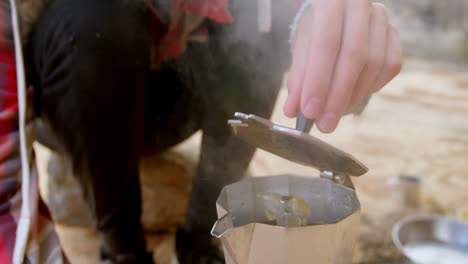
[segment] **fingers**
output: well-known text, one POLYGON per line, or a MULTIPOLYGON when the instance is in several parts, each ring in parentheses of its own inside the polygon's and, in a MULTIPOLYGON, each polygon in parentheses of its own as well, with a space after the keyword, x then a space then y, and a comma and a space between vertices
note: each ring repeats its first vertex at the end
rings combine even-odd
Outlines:
POLYGON ((341 46, 345 4, 343 0, 326 0, 316 2, 311 16, 312 20, 309 31, 310 37, 310 42, 308 47, 309 55, 306 62, 304 77, 301 93, 301 109, 304 115, 309 118, 318 118, 327 98, 328 91, 332 78, 335 61, 341 46))
POLYGON ((369 94, 379 90, 396 76, 401 71, 401 53, 399 36, 395 27, 389 24, 386 8, 380 4, 374 4, 369 0, 316 0, 302 20, 297 30, 293 50, 293 59, 287 85, 289 93, 284 109, 285 116, 296 117, 298 106, 305 116, 317 120, 317 126, 322 132, 327 133, 334 131, 341 117, 347 110, 369 94))
POLYGON ((291 69, 288 78, 287 89, 288 87, 288 97, 284 106, 284 112, 286 116, 291 117, 295 117, 298 109, 300 99, 302 86, 305 67, 309 50, 308 51, 309 38, 307 38, 308 22, 310 21, 305 21, 305 23, 301 23, 298 28, 298 32, 295 34, 298 36, 293 45, 293 59, 291 69))
POLYGON ((383 68, 380 73, 374 86, 369 92, 372 93, 376 92, 381 89, 395 77, 400 73, 402 65, 401 56, 401 51, 399 34, 396 28, 390 24, 388 34, 388 44, 386 56, 385 61, 383 68))
POLYGON ((348 1, 346 16, 344 25, 342 46, 338 56, 333 75, 333 79, 326 103, 317 125, 322 132, 327 133, 334 131, 338 123, 340 118, 346 109, 352 96, 353 90, 366 63, 368 55, 369 35, 369 26, 372 10, 372 5, 370 1, 366 0, 356 0, 352 1, 348 1))
POLYGON ((369 46, 367 62, 356 84, 349 105, 348 103, 349 108, 355 105, 366 95, 367 95, 376 83, 378 77, 382 71, 386 57, 387 43, 389 27, 387 9, 380 3, 373 4, 373 5, 369 28, 369 46))

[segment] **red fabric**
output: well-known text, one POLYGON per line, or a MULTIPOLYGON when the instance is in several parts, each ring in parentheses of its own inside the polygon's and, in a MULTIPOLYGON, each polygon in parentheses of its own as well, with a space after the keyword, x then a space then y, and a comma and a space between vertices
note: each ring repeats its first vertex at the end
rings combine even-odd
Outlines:
POLYGON ((152 12, 152 32, 154 46, 153 65, 158 65, 162 62, 179 57, 185 51, 188 41, 206 41, 208 37, 208 33, 203 26, 203 19, 210 19, 218 23, 232 23, 233 19, 228 10, 228 0, 175 0, 171 6, 170 15, 170 21, 164 24, 157 11, 152 5, 150 0, 146 0, 146 2, 152 12))
POLYGON ((233 19, 228 10, 228 0, 176 0, 174 4, 174 8, 188 11, 210 19, 218 23, 232 23, 233 19))
MULTIPOLYGON (((170 21, 164 23, 158 14, 157 10, 153 7, 150 0, 145 0, 147 4, 153 13, 152 20, 154 50, 152 66, 156 66, 165 61, 176 58, 183 54, 187 46, 187 42, 192 41, 205 42, 208 38, 208 32, 204 26, 203 19, 209 19, 217 23, 232 23, 234 20, 228 9, 228 0, 173 0, 170 12, 170 21)), ((304 0, 280 0, 283 1, 289 1, 298 11, 304 0)))
POLYGON ((0 68, 2 79, 0 85, 5 88, 1 91, 2 95, 0 95, 0 101, 2 112, 0 115, 0 137, 7 135, 17 126, 16 120, 10 116, 14 115, 18 112, 17 93, 16 73, 15 64, 15 58, 13 50, 7 46, 7 44, 3 42, 0 42, 0 60, 2 64, 0 68))
POLYGON ((0 263, 5 264, 11 264, 11 259, 7 252, 2 236, 0 236, 0 263))

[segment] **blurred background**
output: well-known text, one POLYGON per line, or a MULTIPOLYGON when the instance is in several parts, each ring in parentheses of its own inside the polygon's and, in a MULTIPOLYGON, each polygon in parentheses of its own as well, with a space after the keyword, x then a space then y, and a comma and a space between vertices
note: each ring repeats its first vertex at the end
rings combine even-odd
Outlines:
POLYGON ((385 4, 391 11, 391 21, 398 27, 404 52, 407 55, 416 55, 425 57, 427 59, 432 59, 464 63, 468 62, 468 2, 463 0, 451 0, 447 1, 427 0, 385 0, 379 1, 385 4))
MULTIPOLYGON (((369 168, 369 172, 354 181, 362 207, 361 227, 353 263, 406 263, 404 258, 392 243, 391 228, 397 221, 406 216, 418 214, 437 214, 467 220, 468 208, 468 0, 382 0, 390 12, 391 21, 400 31, 403 54, 403 69, 401 74, 380 92, 374 95, 366 109, 360 116, 348 116, 343 119, 338 129, 330 135, 324 135, 313 129, 312 134, 352 154, 369 168), (421 183, 410 190, 399 180, 401 176, 413 177, 421 183)), ((143 219, 149 243, 148 247, 154 251, 154 257, 162 264, 171 263, 174 245, 173 231, 183 220, 186 203, 190 189, 190 176, 197 162, 200 133, 161 156, 144 158, 141 163, 144 214, 143 219)), ((63 245, 73 263, 94 263, 98 250, 97 234, 90 226, 89 216, 82 204, 80 193, 71 175, 69 165, 60 157, 36 143, 41 181, 41 193, 52 209, 63 245)), ((288 162, 274 155, 258 150, 249 169, 249 175, 256 176, 289 173, 317 176, 319 171, 288 162)), ((295 120, 285 118, 281 111, 287 92, 282 88, 272 120, 278 124, 294 127, 295 120)))

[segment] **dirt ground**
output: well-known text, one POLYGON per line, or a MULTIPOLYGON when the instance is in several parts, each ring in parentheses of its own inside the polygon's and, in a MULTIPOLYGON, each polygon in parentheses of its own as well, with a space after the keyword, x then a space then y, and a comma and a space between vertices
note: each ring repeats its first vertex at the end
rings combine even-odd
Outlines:
MULTIPOLYGON (((356 252, 354 262, 359 263, 388 260, 398 257, 398 252, 389 252, 382 248, 391 245, 389 234, 392 223, 384 221, 384 217, 400 208, 392 198, 392 191, 387 180, 402 174, 409 174, 421 177, 423 181, 421 200, 423 209, 410 210, 410 212, 418 212, 437 213, 456 217, 457 211, 468 205, 468 114, 468 66, 458 66, 425 61, 412 58, 405 59, 402 73, 378 94, 374 95, 366 110, 359 117, 349 116, 344 118, 336 131, 329 135, 320 134, 316 129, 310 133, 354 155, 369 168, 369 172, 354 181, 362 204, 363 225, 356 252), (374 238, 370 233, 380 236, 378 242, 371 242, 374 238)), ((98 244, 96 233, 90 228, 67 227, 58 225, 57 229, 64 247, 72 262, 89 264, 96 263, 98 244)), ((249 174, 256 176, 289 173, 304 175, 317 176, 319 171, 289 162, 258 149, 249 169, 249 174)), ((173 236, 169 235, 149 236, 150 246, 159 246, 154 256, 162 264, 171 264, 173 248, 173 236)), ((281 106, 285 100, 287 92, 283 89, 278 100, 277 108, 272 119, 275 123, 293 127, 295 120, 285 118, 282 114, 281 106)), ((177 149, 185 153, 191 159, 195 161, 198 153, 196 147, 200 141, 200 134, 196 134, 177 149)), ((396 219, 405 214, 397 214, 396 219)))

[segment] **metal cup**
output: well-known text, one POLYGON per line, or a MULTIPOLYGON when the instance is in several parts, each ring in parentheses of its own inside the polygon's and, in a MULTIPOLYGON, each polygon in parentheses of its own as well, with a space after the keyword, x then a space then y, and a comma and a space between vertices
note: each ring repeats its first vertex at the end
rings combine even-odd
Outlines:
POLYGON ((401 175, 394 178, 389 179, 388 183, 391 185, 392 198, 400 203, 405 206, 414 207, 419 207, 421 199, 421 191, 422 181, 420 177, 412 175, 401 175))
POLYGON ((337 264, 351 263, 360 220, 360 204, 354 190, 341 185, 327 179, 304 177, 292 175, 281 175, 247 179, 224 187, 217 201, 218 220, 213 226, 212 235, 222 240, 227 264, 302 264, 317 263, 326 264, 330 263, 337 264), (285 196, 299 196, 309 205, 311 213, 307 225, 302 227, 284 227, 270 224, 269 220, 264 211, 265 205, 263 200, 258 198, 258 193, 275 193, 285 196))
POLYGON ((441 216, 433 215, 418 215, 405 218, 396 223, 393 228, 392 235, 393 240, 398 249, 414 263, 418 264, 435 263, 440 263, 461 264, 468 263, 468 222, 461 221, 441 216))

